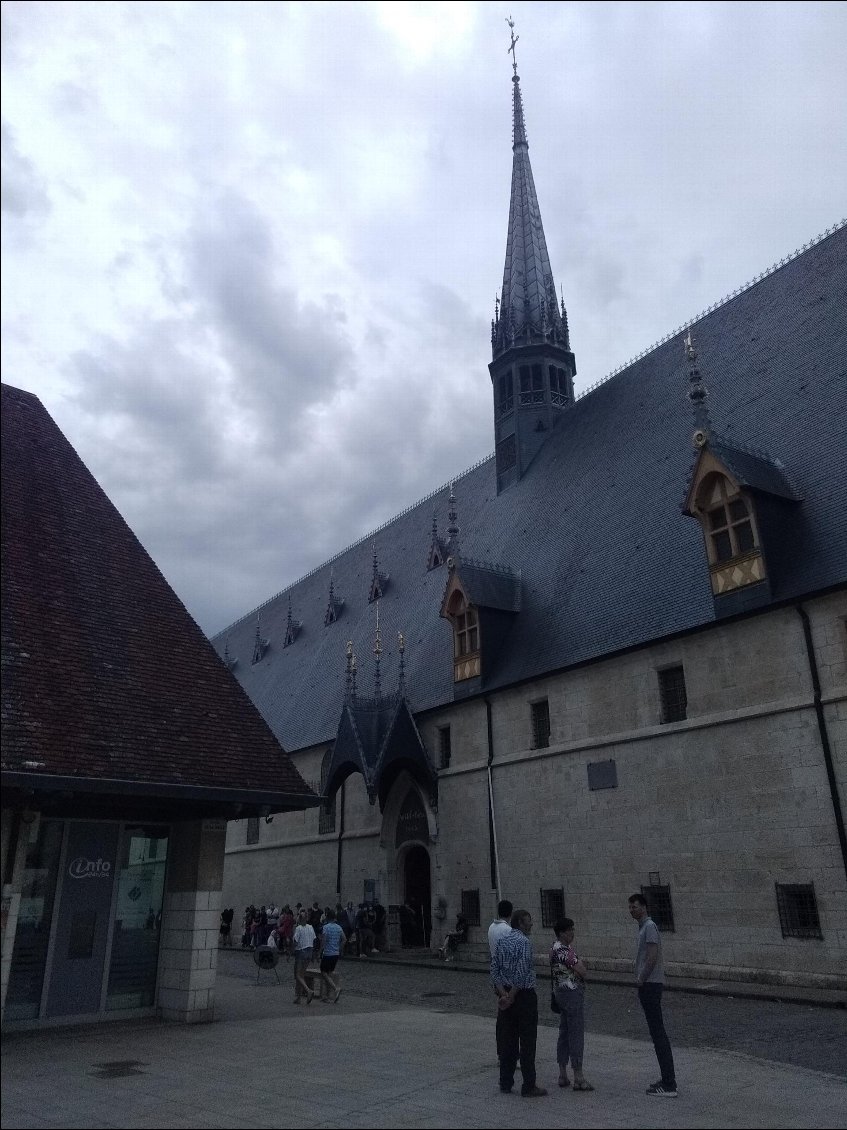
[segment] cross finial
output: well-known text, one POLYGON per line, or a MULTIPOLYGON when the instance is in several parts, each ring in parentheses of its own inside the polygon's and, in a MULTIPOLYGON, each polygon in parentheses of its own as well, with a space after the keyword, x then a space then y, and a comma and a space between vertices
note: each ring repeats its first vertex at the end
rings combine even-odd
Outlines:
POLYGON ((511 53, 513 57, 513 72, 516 77, 517 75, 516 54, 515 50, 516 44, 519 40, 519 36, 516 36, 514 32, 515 24, 510 13, 510 16, 505 19, 510 29, 511 43, 506 53, 511 53))

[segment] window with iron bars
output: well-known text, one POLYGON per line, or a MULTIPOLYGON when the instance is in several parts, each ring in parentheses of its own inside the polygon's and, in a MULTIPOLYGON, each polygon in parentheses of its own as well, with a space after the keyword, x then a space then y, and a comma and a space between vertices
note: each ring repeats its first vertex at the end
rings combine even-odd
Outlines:
POLYGON ((542 927, 553 928, 557 920, 565 916, 564 888, 549 888, 540 890, 540 898, 542 922, 542 927))
POLYGON ((675 932, 671 894, 669 885, 649 885, 641 887, 641 892, 646 899, 648 913, 655 923, 658 929, 663 932, 675 932))
POLYGON ((480 896, 479 889, 461 890, 461 912, 469 924, 478 926, 480 923, 480 896))
POLYGON ((259 817, 247 817, 246 842, 247 845, 255 844, 259 842, 259 817))
POLYGON ((439 746, 439 769, 447 769, 450 765, 452 749, 451 740, 451 729, 449 725, 438 728, 439 746))
POLYGON ((661 705, 661 720, 663 724, 685 720, 687 716, 687 696, 683 665, 678 665, 658 671, 658 675, 661 705))
POLYGON ((780 923, 783 937, 813 938, 823 939, 813 884, 784 884, 776 883, 775 886, 780 923))
POLYGON ((550 728, 549 705, 548 700, 544 699, 531 704, 532 748, 538 749, 548 747, 550 738, 550 728))

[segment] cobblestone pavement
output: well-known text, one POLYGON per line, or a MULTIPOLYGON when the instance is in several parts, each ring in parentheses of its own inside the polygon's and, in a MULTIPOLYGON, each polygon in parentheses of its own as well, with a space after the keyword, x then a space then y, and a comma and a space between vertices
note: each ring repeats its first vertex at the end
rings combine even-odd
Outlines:
MULTIPOLYGON (((674 992, 665 994, 663 1007, 667 1030, 675 1047, 713 1048, 833 1074, 847 1075, 847 1010, 842 1009, 674 992)), ((349 957, 339 966, 346 990, 379 1002, 420 1006, 442 1011, 494 1017, 492 997, 485 972, 437 968, 400 966, 349 957)), ((646 1025, 633 988, 593 984, 586 996, 586 1023, 588 1038, 586 1061, 590 1059, 590 1034, 597 1033, 648 1041, 646 1025)), ((256 971, 250 954, 234 950, 219 953, 219 971, 256 981, 256 971)), ((542 1024, 558 1026, 558 1018, 545 1009, 548 982, 539 982, 542 1024)), ((292 966, 282 959, 278 967, 282 979, 290 976, 292 966)))

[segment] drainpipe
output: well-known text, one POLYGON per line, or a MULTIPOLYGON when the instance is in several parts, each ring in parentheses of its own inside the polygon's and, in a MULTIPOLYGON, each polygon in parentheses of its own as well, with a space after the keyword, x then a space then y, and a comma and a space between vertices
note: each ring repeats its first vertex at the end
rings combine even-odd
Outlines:
POLYGON ((336 877, 337 899, 338 903, 342 901, 342 855, 344 827, 345 795, 346 780, 340 785, 339 822, 339 827, 337 843, 337 873, 336 877))
POLYGON ((810 621, 807 611, 799 602, 795 607, 802 621, 805 641, 814 694, 814 705, 832 802, 845 873, 847 875, 847 837, 834 766, 822 699, 818 668, 815 654, 810 621))
POLYGON ((501 899, 499 854, 496 827, 492 772, 491 768, 494 756, 493 739, 492 712, 491 702, 486 695, 485 700, 487 723, 487 734, 488 752, 487 763, 489 834, 489 849, 491 884, 492 889, 496 890, 498 903, 501 899))

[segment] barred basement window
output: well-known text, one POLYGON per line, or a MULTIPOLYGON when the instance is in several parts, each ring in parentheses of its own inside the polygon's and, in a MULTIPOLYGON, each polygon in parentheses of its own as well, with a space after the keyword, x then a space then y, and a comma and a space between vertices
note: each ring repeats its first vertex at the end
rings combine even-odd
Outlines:
POLYGON ((259 842, 259 817, 248 817, 247 821, 246 840, 247 845, 255 844, 259 842))
POLYGON ((549 746, 550 732, 549 706, 547 698, 531 704, 532 749, 545 748, 549 746))
POLYGON ((641 886, 641 892, 646 899, 648 912, 659 930, 663 932, 675 932, 670 886, 664 885, 641 886))
POLYGON ((780 923, 783 937, 815 938, 823 939, 813 884, 784 884, 776 883, 775 886, 780 923))
POLYGON ((461 913, 466 919, 469 925, 474 925, 478 926, 480 923, 480 898, 479 889, 461 890, 461 913))
POLYGON ((449 725, 438 728, 439 744, 439 769, 445 769, 449 768, 451 759, 451 730, 449 725))
POLYGON ((543 927, 552 928, 557 920, 564 917, 565 909, 564 892, 563 888, 555 888, 551 889, 541 889, 540 898, 543 927))
POLYGON ((687 697, 683 666, 679 665, 658 671, 658 675, 661 705, 661 720, 663 724, 685 720, 687 716, 687 697))

